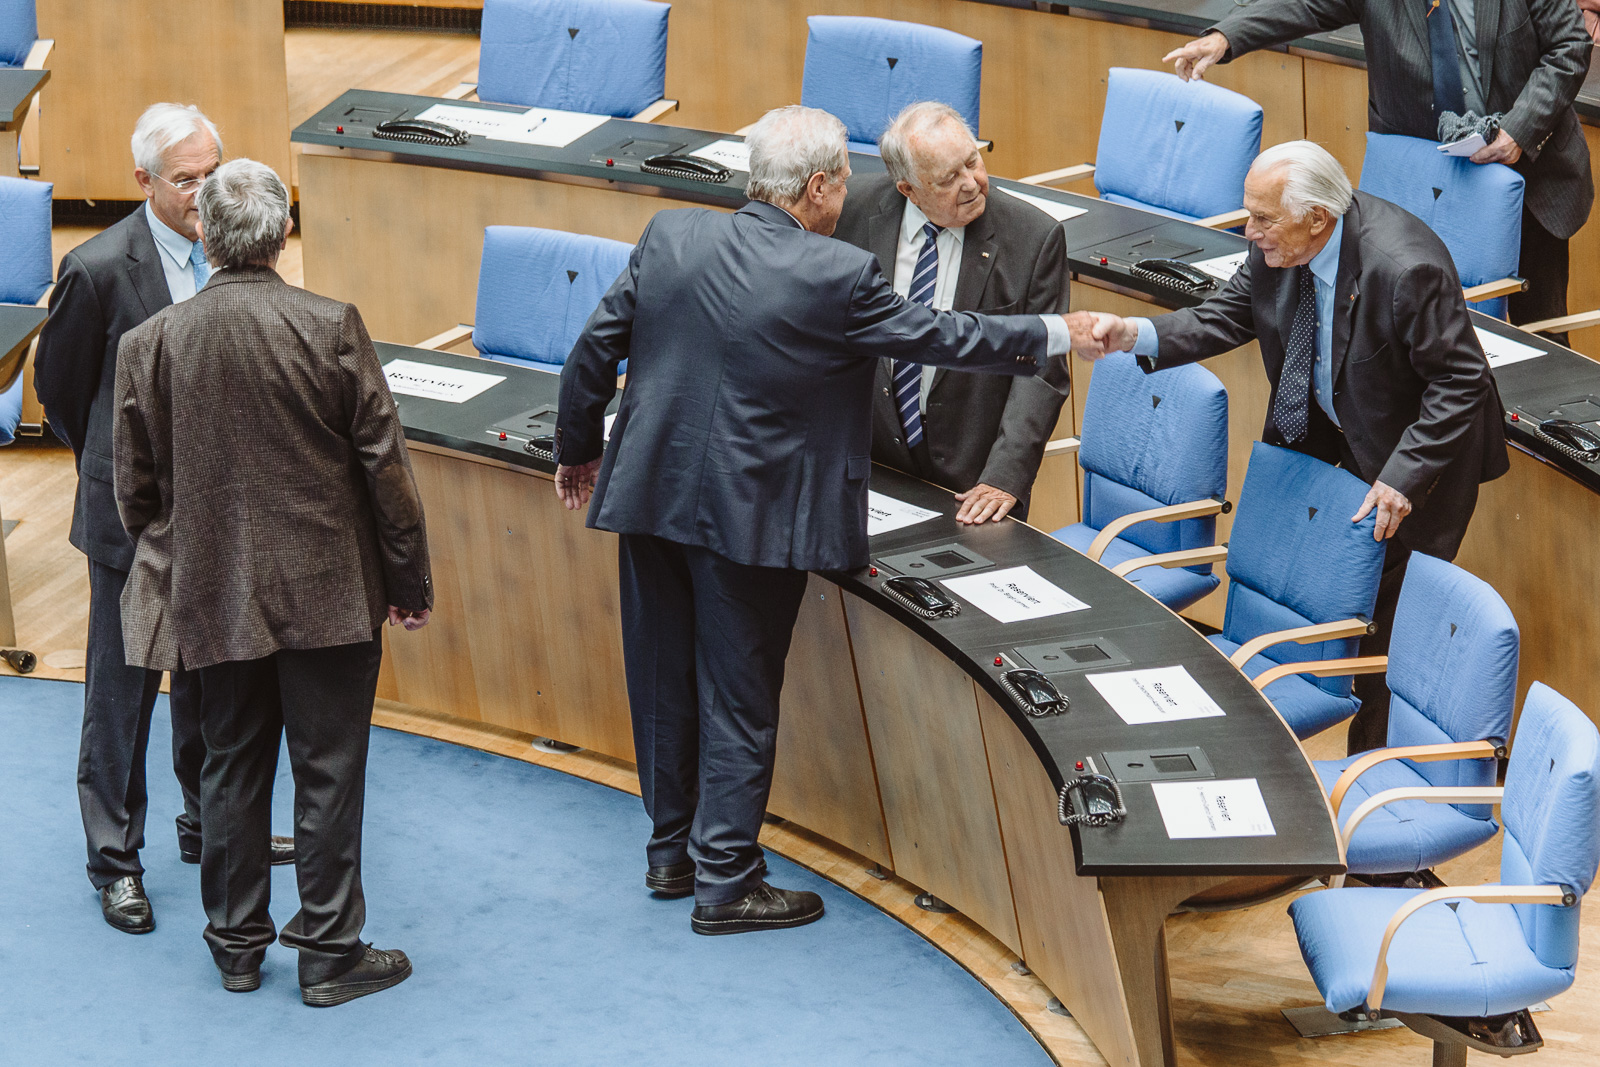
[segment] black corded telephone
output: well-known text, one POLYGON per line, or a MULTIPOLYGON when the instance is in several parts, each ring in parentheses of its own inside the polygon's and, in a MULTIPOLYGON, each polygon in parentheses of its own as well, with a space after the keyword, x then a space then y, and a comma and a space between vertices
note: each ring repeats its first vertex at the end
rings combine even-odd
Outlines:
POLYGON ((684 154, 670 153, 647 157, 641 165, 642 171, 713 183, 725 183, 731 175, 730 170, 711 160, 684 154))
POLYGON ((1066 712, 1070 707, 1070 702, 1045 675, 1035 669, 1020 668, 1007 671, 1001 678, 1002 686, 1030 717, 1039 717, 1066 712))
POLYGON ((1216 281, 1202 270, 1176 259, 1162 258, 1146 258, 1136 262, 1129 268, 1132 275, 1162 284, 1185 293, 1197 293, 1216 288, 1216 281))
POLYGON ((418 118, 387 120, 376 125, 373 131, 373 137, 447 146, 462 146, 468 144, 469 136, 465 131, 447 124, 418 118))
POLYGON ((1570 457, 1586 463, 1600 462, 1600 435, 1581 423, 1562 419, 1547 419, 1536 424, 1535 430, 1536 434, 1570 457))
POLYGON ((1058 798, 1058 821, 1063 825, 1085 825, 1093 827, 1102 827, 1127 817, 1127 810, 1118 784, 1112 777, 1099 773, 1091 757, 1082 762, 1088 766, 1088 772, 1066 782, 1060 790, 1058 798), (1070 797, 1075 791, 1081 796, 1076 806, 1070 797))
POLYGON ((959 614, 959 605, 933 582, 923 578, 904 576, 887 578, 882 585, 883 593, 915 613, 926 618, 943 618, 959 614))

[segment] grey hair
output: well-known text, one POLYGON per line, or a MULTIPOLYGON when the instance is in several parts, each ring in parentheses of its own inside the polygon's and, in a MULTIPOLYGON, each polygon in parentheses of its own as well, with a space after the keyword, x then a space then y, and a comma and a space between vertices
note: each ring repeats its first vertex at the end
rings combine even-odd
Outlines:
POLYGON ((1351 183, 1338 161, 1320 145, 1305 139, 1277 144, 1261 152, 1250 167, 1251 171, 1264 174, 1280 167, 1288 169, 1282 195, 1282 205, 1296 219, 1303 219, 1314 207, 1322 207, 1337 219, 1349 210, 1353 195, 1351 183))
POLYGON ((222 164, 201 186, 196 199, 207 259, 216 268, 230 268, 271 263, 282 247, 290 214, 289 192, 279 176, 268 166, 245 157, 222 164))
POLYGON ((923 186, 918 173, 917 160, 911 146, 911 138, 945 123, 953 123, 966 133, 975 150, 977 146, 976 137, 960 112, 946 104, 935 101, 919 101, 906 106, 889 125, 880 139, 879 145, 883 161, 891 178, 897 183, 903 181, 919 188, 923 186))
POLYGON ((848 166, 848 140, 846 127, 838 118, 820 109, 791 105, 769 111, 753 126, 746 138, 750 154, 750 175, 746 192, 750 198, 780 205, 791 205, 800 199, 811 176, 819 172, 826 174, 830 181, 838 181, 848 166))
POLYGON ((146 109, 137 121, 131 140, 131 147, 135 165, 153 175, 160 175, 164 165, 166 153, 174 146, 195 133, 204 132, 214 140, 220 158, 223 151, 223 144, 215 125, 196 106, 171 103, 157 103, 146 109))

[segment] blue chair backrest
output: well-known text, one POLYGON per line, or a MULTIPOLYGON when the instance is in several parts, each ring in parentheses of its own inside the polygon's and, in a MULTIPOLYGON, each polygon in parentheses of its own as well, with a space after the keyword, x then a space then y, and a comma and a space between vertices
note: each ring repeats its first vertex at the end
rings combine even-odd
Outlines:
MULTIPOLYGON (((1435 141, 1369 132, 1359 189, 1396 204, 1421 219, 1441 238, 1449 251, 1463 286, 1471 286, 1518 274, 1525 178, 1504 164, 1478 164, 1439 152, 1435 141)), ((1505 297, 1474 303, 1475 309, 1504 319, 1506 312, 1505 297)))
MULTIPOLYGON (((1502 849, 1501 880, 1503 884, 1565 885, 1581 897, 1592 883, 1600 857, 1600 735, 1593 724, 1574 704, 1541 683, 1534 681, 1526 698, 1506 774, 1502 813, 1505 831, 1502 849)), ((1514 904, 1530 948, 1545 967, 1574 968, 1577 960, 1580 907, 1514 904)))
MULTIPOLYGON (((1109 355, 1095 365, 1086 400, 1078 462, 1085 472, 1083 521, 1098 530, 1130 512, 1225 495, 1226 489, 1228 430, 1228 400, 1225 388, 1211 372, 1195 363, 1145 375, 1129 352, 1109 355)), ((1170 523, 1138 522, 1120 536, 1149 552, 1159 553, 1215 544, 1215 519, 1210 517, 1170 523)))
POLYGON ((0 0, 0 67, 21 66, 38 36, 36 19, 35 0, 0 0))
POLYGON ((669 4, 640 0, 483 0, 478 95, 481 100, 532 107, 630 117, 664 96, 669 4))
POLYGON ((844 121, 853 148, 871 150, 891 120, 909 103, 934 99, 958 110, 974 133, 979 130, 982 42, 947 30, 918 24, 868 17, 840 16, 809 16, 801 100, 803 105, 828 111, 844 121))
MULTIPOLYGON (((1352 524, 1369 487, 1354 475, 1299 452, 1255 442, 1230 535, 1227 571, 1230 583, 1222 636, 1240 644, 1263 633, 1372 615, 1385 551, 1384 543, 1374 540, 1375 514, 1352 524)), ((1356 638, 1305 644, 1281 643, 1262 653, 1278 664, 1355 655, 1356 638)), ((1342 697, 1350 695, 1350 678, 1311 678, 1323 690, 1342 697)))
POLYGON ((0 303, 34 304, 45 292, 53 279, 51 233, 53 184, 17 178, 0 177, 0 303))
MULTIPOLYGON (((1519 630, 1511 611, 1491 586, 1460 568, 1431 556, 1414 552, 1409 561, 1392 628, 1387 683, 1392 695, 1387 741, 1390 746, 1424 745, 1491 738, 1509 739, 1514 708, 1520 644, 1519 630)), ((1437 787, 1494 786, 1497 770, 1495 759, 1410 763, 1413 769, 1437 787)), ((1489 806, 1457 806, 1461 811, 1479 818, 1492 817, 1489 806)))
POLYGON ((1263 113, 1261 106, 1241 94, 1204 82, 1187 83, 1171 73, 1114 67, 1109 71, 1105 106, 1096 157, 1095 184, 1104 199, 1156 210, 1165 214, 1197 220, 1241 208, 1245 174, 1260 150, 1263 113))
POLYGON ((627 266, 633 245, 592 236, 526 227, 492 226, 486 229, 478 289, 473 345, 488 358, 542 365, 547 369, 559 369, 603 295, 627 266))

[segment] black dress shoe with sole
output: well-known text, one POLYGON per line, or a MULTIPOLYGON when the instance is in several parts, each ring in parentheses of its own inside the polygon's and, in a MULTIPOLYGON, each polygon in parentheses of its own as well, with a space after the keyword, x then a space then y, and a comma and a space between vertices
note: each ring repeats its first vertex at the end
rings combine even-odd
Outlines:
MULTIPOLYGON (((270 865, 275 866, 295 864, 296 856, 295 842, 292 837, 274 835, 270 839, 270 865)), ((197 850, 189 850, 180 846, 180 858, 183 862, 198 865, 201 861, 201 853, 197 850)))
POLYGON ((782 890, 763 882, 758 888, 739 900, 727 904, 695 907, 690 917, 693 931, 707 936, 797 927, 814 922, 823 916, 824 908, 820 896, 814 892, 782 890))
POLYGON ((678 863, 649 867, 645 879, 645 885, 655 893, 665 897, 678 898, 694 893, 695 866, 691 860, 678 863))
POLYGON ((397 950, 378 950, 368 945, 362 958, 352 969, 330 980, 312 985, 301 985, 302 1001, 308 1006, 321 1007, 333 1006, 392 987, 407 979, 412 973, 412 965, 404 952, 397 950))
POLYGON ((229 992, 250 992, 259 989, 261 982, 261 976, 259 966, 249 971, 234 974, 224 971, 220 971, 222 987, 229 992))
POLYGON ((99 892, 103 916, 108 924, 117 929, 132 934, 150 933, 155 927, 152 908, 138 876, 125 876, 103 887, 99 892))

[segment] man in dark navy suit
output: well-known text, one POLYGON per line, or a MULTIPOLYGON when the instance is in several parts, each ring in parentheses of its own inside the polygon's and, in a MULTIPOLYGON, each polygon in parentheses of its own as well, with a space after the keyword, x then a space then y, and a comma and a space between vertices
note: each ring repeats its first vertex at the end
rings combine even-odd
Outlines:
POLYGON ((798 926, 821 918, 819 896, 769 887, 757 838, 771 783, 784 664, 808 572, 853 569, 868 563, 866 512, 874 376, 882 357, 998 373, 1041 376, 1064 392, 1071 335, 1061 315, 986 316, 939 311, 897 296, 872 254, 828 237, 839 219, 850 171, 844 125, 826 112, 793 106, 768 113, 749 134, 751 203, 732 215, 696 208, 657 214, 569 356, 562 377, 555 489, 570 510, 591 502, 588 525, 618 533, 626 669, 643 801, 653 821, 646 886, 664 895, 696 895, 692 929, 715 935, 798 926), (602 420, 624 357, 630 374, 608 447, 602 440, 602 420))

